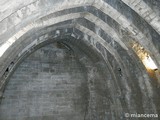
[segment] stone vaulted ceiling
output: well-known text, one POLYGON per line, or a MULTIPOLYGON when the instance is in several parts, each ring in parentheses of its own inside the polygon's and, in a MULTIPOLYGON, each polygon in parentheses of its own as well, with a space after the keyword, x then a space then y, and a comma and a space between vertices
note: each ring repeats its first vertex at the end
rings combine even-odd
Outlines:
POLYGON ((144 111, 149 108, 145 108, 148 104, 154 113, 160 113, 160 104, 157 100, 159 96, 158 80, 153 83, 152 78, 150 78, 145 67, 144 59, 148 57, 154 61, 157 70, 160 68, 160 7, 159 9, 160 4, 159 0, 82 0, 0 0, 0 91, 0 95, 2 95, 8 80, 14 70, 18 67, 20 62, 22 61, 30 54, 41 47, 51 43, 60 41, 70 46, 77 46, 85 51, 91 49, 103 59, 117 82, 116 84, 121 83, 120 88, 125 90, 128 97, 125 98, 128 107, 130 108, 131 103, 136 104, 136 97, 133 95, 139 92, 141 93, 141 97, 140 101, 142 102, 144 111), (144 102, 144 100, 148 100, 148 102, 144 102), (84 46, 81 42, 85 44, 84 46))

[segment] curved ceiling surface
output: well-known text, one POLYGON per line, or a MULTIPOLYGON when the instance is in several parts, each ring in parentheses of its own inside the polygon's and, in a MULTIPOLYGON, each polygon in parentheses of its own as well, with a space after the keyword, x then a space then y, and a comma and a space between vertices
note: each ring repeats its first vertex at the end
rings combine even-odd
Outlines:
MULTIPOLYGON (((22 0, 10 1, 0 1, 0 52, 0 90, 2 94, 7 83, 15 69, 19 66, 20 62, 24 60, 30 54, 34 51, 50 43, 59 41, 67 44, 73 48, 74 46, 85 51, 91 49, 101 57, 109 68, 116 80, 122 82, 114 84, 123 84, 119 87, 126 90, 126 101, 130 106, 133 101, 129 101, 133 98, 136 102, 136 98, 133 93, 137 94, 139 90, 142 96, 140 101, 146 99, 150 100, 151 107, 154 112, 159 111, 159 102, 156 102, 159 94, 158 92, 160 82, 158 77, 154 82, 149 76, 146 69, 152 69, 152 72, 160 68, 160 23, 159 10, 156 6, 160 5, 157 1, 155 7, 151 1, 141 0, 73 0, 30 0, 26 1, 22 0), (152 61, 148 64, 146 60, 152 61)), ((146 106, 148 103, 142 102, 144 111, 147 110, 146 106)))

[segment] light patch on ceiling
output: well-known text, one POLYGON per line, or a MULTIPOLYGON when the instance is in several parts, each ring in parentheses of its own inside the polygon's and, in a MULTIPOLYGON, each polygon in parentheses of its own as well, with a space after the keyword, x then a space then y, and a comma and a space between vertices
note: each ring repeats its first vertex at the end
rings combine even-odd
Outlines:
POLYGON ((0 48, 0 58, 4 53, 9 47, 11 45, 8 43, 4 43, 0 48))
POLYGON ((146 68, 149 69, 153 70, 158 69, 158 68, 155 63, 152 59, 148 52, 141 46, 138 42, 132 41, 131 45, 133 49, 141 60, 146 68))
POLYGON ((31 24, 25 27, 17 33, 14 35, 2 45, 0 47, 0 57, 4 54, 7 49, 18 39, 22 36, 27 32, 33 28, 33 24, 31 24))
POLYGON ((146 68, 154 70, 158 69, 158 68, 150 56, 146 56, 148 57, 145 57, 142 61, 146 68))
POLYGON ((0 52, 1 50, 0 54, 0 58, 5 52, 16 40, 13 36, 12 38, 11 38, 7 41, 0 47, 0 52))
POLYGON ((16 39, 17 38, 13 37, 11 38, 0 47, 0 52, 1 50, 0 54, 0 58, 4 53, 16 40, 16 39))

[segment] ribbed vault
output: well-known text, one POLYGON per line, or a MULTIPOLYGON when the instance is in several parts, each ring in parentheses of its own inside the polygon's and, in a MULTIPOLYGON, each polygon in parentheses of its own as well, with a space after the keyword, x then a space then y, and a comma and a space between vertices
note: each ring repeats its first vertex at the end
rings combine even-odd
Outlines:
MULTIPOLYGON (((158 93, 160 81, 154 80, 149 76, 145 67, 143 64, 143 58, 149 57, 153 59, 158 70, 160 66, 160 23, 159 10, 153 7, 151 2, 143 0, 73 0, 31 0, 25 1, 21 0, 21 1, 15 1, 11 4, 8 3, 12 1, 1 1, 0 16, 0 90, 0 95, 2 94, 13 72, 28 55, 45 45, 57 42, 65 43, 74 50, 78 49, 87 52, 89 48, 100 57, 109 69, 114 79, 114 85, 119 92, 113 92, 113 100, 119 94, 123 94, 124 98, 119 97, 113 104, 117 105, 123 98, 128 110, 132 113, 138 111, 139 101, 141 104, 140 112, 148 112, 159 113, 160 109, 159 107, 160 103, 158 101, 159 97, 159 93, 158 93)), ((115 119, 120 115, 116 114, 115 119)), ((160 5, 157 1, 155 5, 160 5)), ((121 108, 125 108, 122 104, 121 108)), ((119 111, 123 113, 123 110, 119 111)), ((119 103, 123 104, 123 102, 119 103)))

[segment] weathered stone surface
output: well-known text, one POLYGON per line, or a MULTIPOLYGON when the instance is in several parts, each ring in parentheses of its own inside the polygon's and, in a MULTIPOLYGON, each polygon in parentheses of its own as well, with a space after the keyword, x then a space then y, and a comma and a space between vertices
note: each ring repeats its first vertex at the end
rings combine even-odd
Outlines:
POLYGON ((153 75, 149 76, 142 62, 142 58, 138 57, 140 53, 144 58, 150 56, 156 64, 156 69, 160 69, 160 24, 159 19, 160 17, 159 0, 73 0, 2 0, 0 3, 0 101, 2 100, 0 107, 0 119, 48 119, 73 119, 78 120, 82 119, 91 120, 122 119, 126 119, 124 113, 160 113, 159 90, 160 88, 152 70, 153 75), (43 46, 54 43, 58 43, 58 48, 54 45, 39 49, 43 46), (50 95, 51 85, 53 91, 58 93, 50 95), (135 42, 139 46, 132 47, 135 42), (50 107, 58 110, 54 112, 50 107), (62 96, 68 99, 62 100, 62 96), (74 101, 70 98, 77 99, 74 101), (37 50, 34 54, 30 54, 37 50), (70 93, 63 91, 69 91, 70 93), (62 111, 62 105, 64 109, 62 111), (57 108, 57 103, 59 107, 57 108))
POLYGON ((76 60, 76 59, 72 58, 73 54, 69 53, 65 48, 61 49, 53 45, 48 46, 37 51, 26 59, 19 67, 15 72, 8 85, 5 92, 4 97, 5 97, 2 101, 0 109, 0 120, 13 120, 36 119, 44 119, 48 120, 52 118, 52 119, 67 120, 73 119, 78 120, 83 118, 85 113, 85 108, 87 100, 88 94, 87 81, 84 74, 86 74, 76 60))

